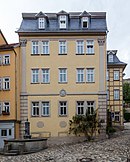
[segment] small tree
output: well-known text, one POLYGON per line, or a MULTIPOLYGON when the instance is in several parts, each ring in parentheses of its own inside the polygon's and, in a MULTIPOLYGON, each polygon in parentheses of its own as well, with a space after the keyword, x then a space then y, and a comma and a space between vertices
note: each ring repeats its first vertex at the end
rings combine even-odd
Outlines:
POLYGON ((100 122, 97 118, 97 111, 95 111, 91 116, 87 111, 85 115, 77 115, 73 116, 72 120, 69 121, 70 128, 69 129, 69 133, 72 133, 76 135, 76 136, 81 134, 83 133, 87 139, 87 140, 91 141, 89 140, 93 139, 94 134, 96 131, 98 127, 98 130, 101 126, 101 120, 100 122))

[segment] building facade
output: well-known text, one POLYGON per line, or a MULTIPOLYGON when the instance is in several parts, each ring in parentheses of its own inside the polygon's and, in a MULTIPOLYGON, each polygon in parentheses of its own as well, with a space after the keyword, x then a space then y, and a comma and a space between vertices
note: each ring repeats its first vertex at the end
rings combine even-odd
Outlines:
POLYGON ((118 58, 116 54, 117 54, 117 50, 110 50, 108 51, 107 52, 107 95, 108 93, 107 98, 108 102, 107 103, 108 108, 111 114, 111 118, 113 123, 113 126, 122 126, 123 128, 123 120, 124 122, 123 115, 123 72, 127 64, 123 62, 121 62, 118 58))
POLYGON ((106 93, 107 89, 106 76, 107 67, 106 48, 106 37, 107 33, 106 16, 106 12, 93 12, 89 13, 85 11, 83 12, 72 12, 68 13, 64 11, 57 13, 45 13, 41 12, 37 13, 23 13, 22 16, 23 19, 20 27, 17 33, 18 33, 21 46, 21 78, 20 103, 21 129, 20 127, 21 138, 24 134, 24 122, 28 119, 30 123, 30 127, 32 136, 36 133, 45 137, 68 136, 69 124, 69 120, 76 114, 85 114, 86 110, 91 114, 92 114, 94 110, 98 110, 98 118, 103 120, 104 131, 105 131, 106 125, 107 96, 106 93))
POLYGON ((14 44, 8 44, 1 31, 0 32, 0 148, 2 148, 4 144, 4 139, 14 138, 18 138, 19 136, 19 129, 20 113, 20 109, 19 90, 18 86, 19 88, 18 81, 20 80, 16 80, 19 78, 19 60, 19 45, 18 43, 14 44))

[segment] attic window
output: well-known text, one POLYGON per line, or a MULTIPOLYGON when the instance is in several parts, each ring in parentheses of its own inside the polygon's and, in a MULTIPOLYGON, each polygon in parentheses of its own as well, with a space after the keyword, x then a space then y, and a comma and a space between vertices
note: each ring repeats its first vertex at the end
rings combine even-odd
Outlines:
POLYGON ((60 29, 65 29, 66 27, 66 17, 67 16, 63 15, 61 17, 60 15, 59 26, 60 24, 60 29))
POLYGON ((113 55, 111 54, 109 55, 108 56, 108 62, 113 62, 113 55))
POLYGON ((38 21, 39 25, 39 29, 44 29, 45 27, 45 18, 39 18, 38 21))
POLYGON ((82 20, 82 28, 88 28, 88 17, 83 17, 82 20))

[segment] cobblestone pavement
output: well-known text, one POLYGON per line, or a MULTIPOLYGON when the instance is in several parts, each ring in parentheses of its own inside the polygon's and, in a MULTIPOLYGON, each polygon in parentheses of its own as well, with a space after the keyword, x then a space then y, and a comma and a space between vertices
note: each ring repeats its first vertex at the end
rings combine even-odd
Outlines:
POLYGON ((127 162, 127 157, 130 156, 130 130, 126 130, 119 134, 118 133, 118 137, 114 138, 107 139, 103 141, 93 142, 86 142, 77 144, 67 145, 63 145, 52 147, 51 147, 40 152, 35 153, 31 154, 15 156, 4 156, 0 155, 0 162, 88 162, 88 161, 84 159, 91 158, 93 162, 127 162))

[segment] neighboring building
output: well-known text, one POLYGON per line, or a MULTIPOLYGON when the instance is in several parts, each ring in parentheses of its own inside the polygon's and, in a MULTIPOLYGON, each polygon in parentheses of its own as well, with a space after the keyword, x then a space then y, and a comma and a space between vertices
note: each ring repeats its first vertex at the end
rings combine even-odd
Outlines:
POLYGON ((21 94, 21 129, 20 127, 21 138, 24 134, 24 124, 27 119, 29 120, 32 134, 38 133, 44 136, 68 136, 69 120, 76 114, 85 114, 87 109, 91 115, 94 110, 98 109, 98 117, 104 121, 104 133, 106 126, 106 112, 107 108, 106 87, 106 73, 107 69, 106 50, 106 37, 107 33, 106 16, 106 12, 72 12, 68 13, 64 11, 57 13, 23 13, 22 16, 23 19, 19 30, 17 31, 21 45, 21 94))
POLYGON ((4 139, 14 138, 18 138, 19 136, 19 126, 20 116, 19 91, 18 79, 20 74, 19 73, 19 45, 18 43, 14 44, 8 44, 1 31, 0 32, 0 148, 2 148, 4 143, 4 139))
POLYGON ((117 126, 123 126, 123 72, 127 64, 123 62, 121 62, 118 58, 116 54, 117 54, 117 50, 110 50, 108 51, 107 52, 107 88, 108 104, 108 108, 111 113, 112 121, 113 121, 113 125, 117 126))

